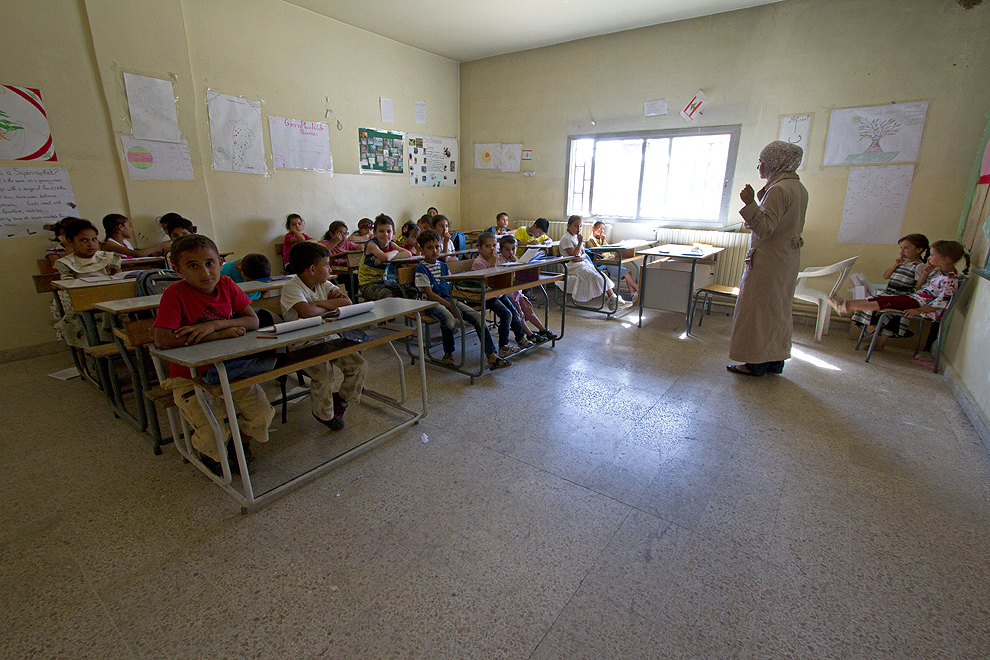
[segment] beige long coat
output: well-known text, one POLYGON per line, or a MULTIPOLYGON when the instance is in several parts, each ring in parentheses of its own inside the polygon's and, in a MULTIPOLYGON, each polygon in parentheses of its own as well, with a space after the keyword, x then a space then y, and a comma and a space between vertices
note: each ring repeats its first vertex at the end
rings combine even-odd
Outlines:
POLYGON ((757 200, 741 209, 740 213, 752 234, 733 320, 729 356, 732 360, 754 364, 784 360, 790 358, 793 298, 800 261, 801 238, 808 201, 808 192, 794 172, 786 172, 773 177, 757 195, 757 200))

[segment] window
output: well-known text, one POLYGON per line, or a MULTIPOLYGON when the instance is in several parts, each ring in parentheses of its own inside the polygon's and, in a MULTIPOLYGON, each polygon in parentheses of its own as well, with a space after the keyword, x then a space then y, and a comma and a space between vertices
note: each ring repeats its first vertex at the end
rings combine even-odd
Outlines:
POLYGON ((576 136, 569 138, 566 215, 576 214, 592 219, 643 221, 668 226, 725 227, 731 192, 731 174, 734 170, 740 132, 740 126, 725 126, 643 132, 576 136))

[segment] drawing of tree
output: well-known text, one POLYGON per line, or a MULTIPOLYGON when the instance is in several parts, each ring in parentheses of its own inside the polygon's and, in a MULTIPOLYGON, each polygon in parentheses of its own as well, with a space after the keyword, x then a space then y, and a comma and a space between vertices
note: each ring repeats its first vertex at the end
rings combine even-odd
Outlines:
POLYGON ((894 118, 889 118, 885 120, 877 119, 869 120, 864 117, 857 116, 853 118, 853 123, 859 125, 859 132, 860 140, 867 139, 871 141, 869 147, 862 153, 883 153, 883 149, 880 144, 880 140, 884 137, 898 133, 901 126, 894 118))
POLYGON ((0 139, 9 140, 6 136, 9 132, 16 130, 22 130, 24 127, 16 125, 12 122, 7 114, 0 109, 0 139))

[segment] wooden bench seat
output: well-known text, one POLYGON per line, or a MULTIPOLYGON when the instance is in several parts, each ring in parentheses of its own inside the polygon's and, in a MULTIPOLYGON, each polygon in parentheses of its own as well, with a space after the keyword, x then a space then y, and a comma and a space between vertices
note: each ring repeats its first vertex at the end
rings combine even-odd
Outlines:
POLYGON ((94 346, 88 346, 83 348, 84 352, 94 358, 99 359, 107 358, 120 354, 115 343, 107 343, 94 346))

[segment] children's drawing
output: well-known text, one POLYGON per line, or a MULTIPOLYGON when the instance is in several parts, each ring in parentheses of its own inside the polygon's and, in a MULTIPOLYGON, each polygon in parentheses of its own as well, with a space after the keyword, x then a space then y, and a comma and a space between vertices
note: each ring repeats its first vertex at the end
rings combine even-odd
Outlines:
POLYGON ((0 85, 0 160, 57 161, 53 140, 39 90, 35 89, 10 85, 0 85))
POLYGON ((831 113, 824 165, 852 165, 915 162, 918 156, 928 105, 928 101, 922 102, 836 110, 831 113))

